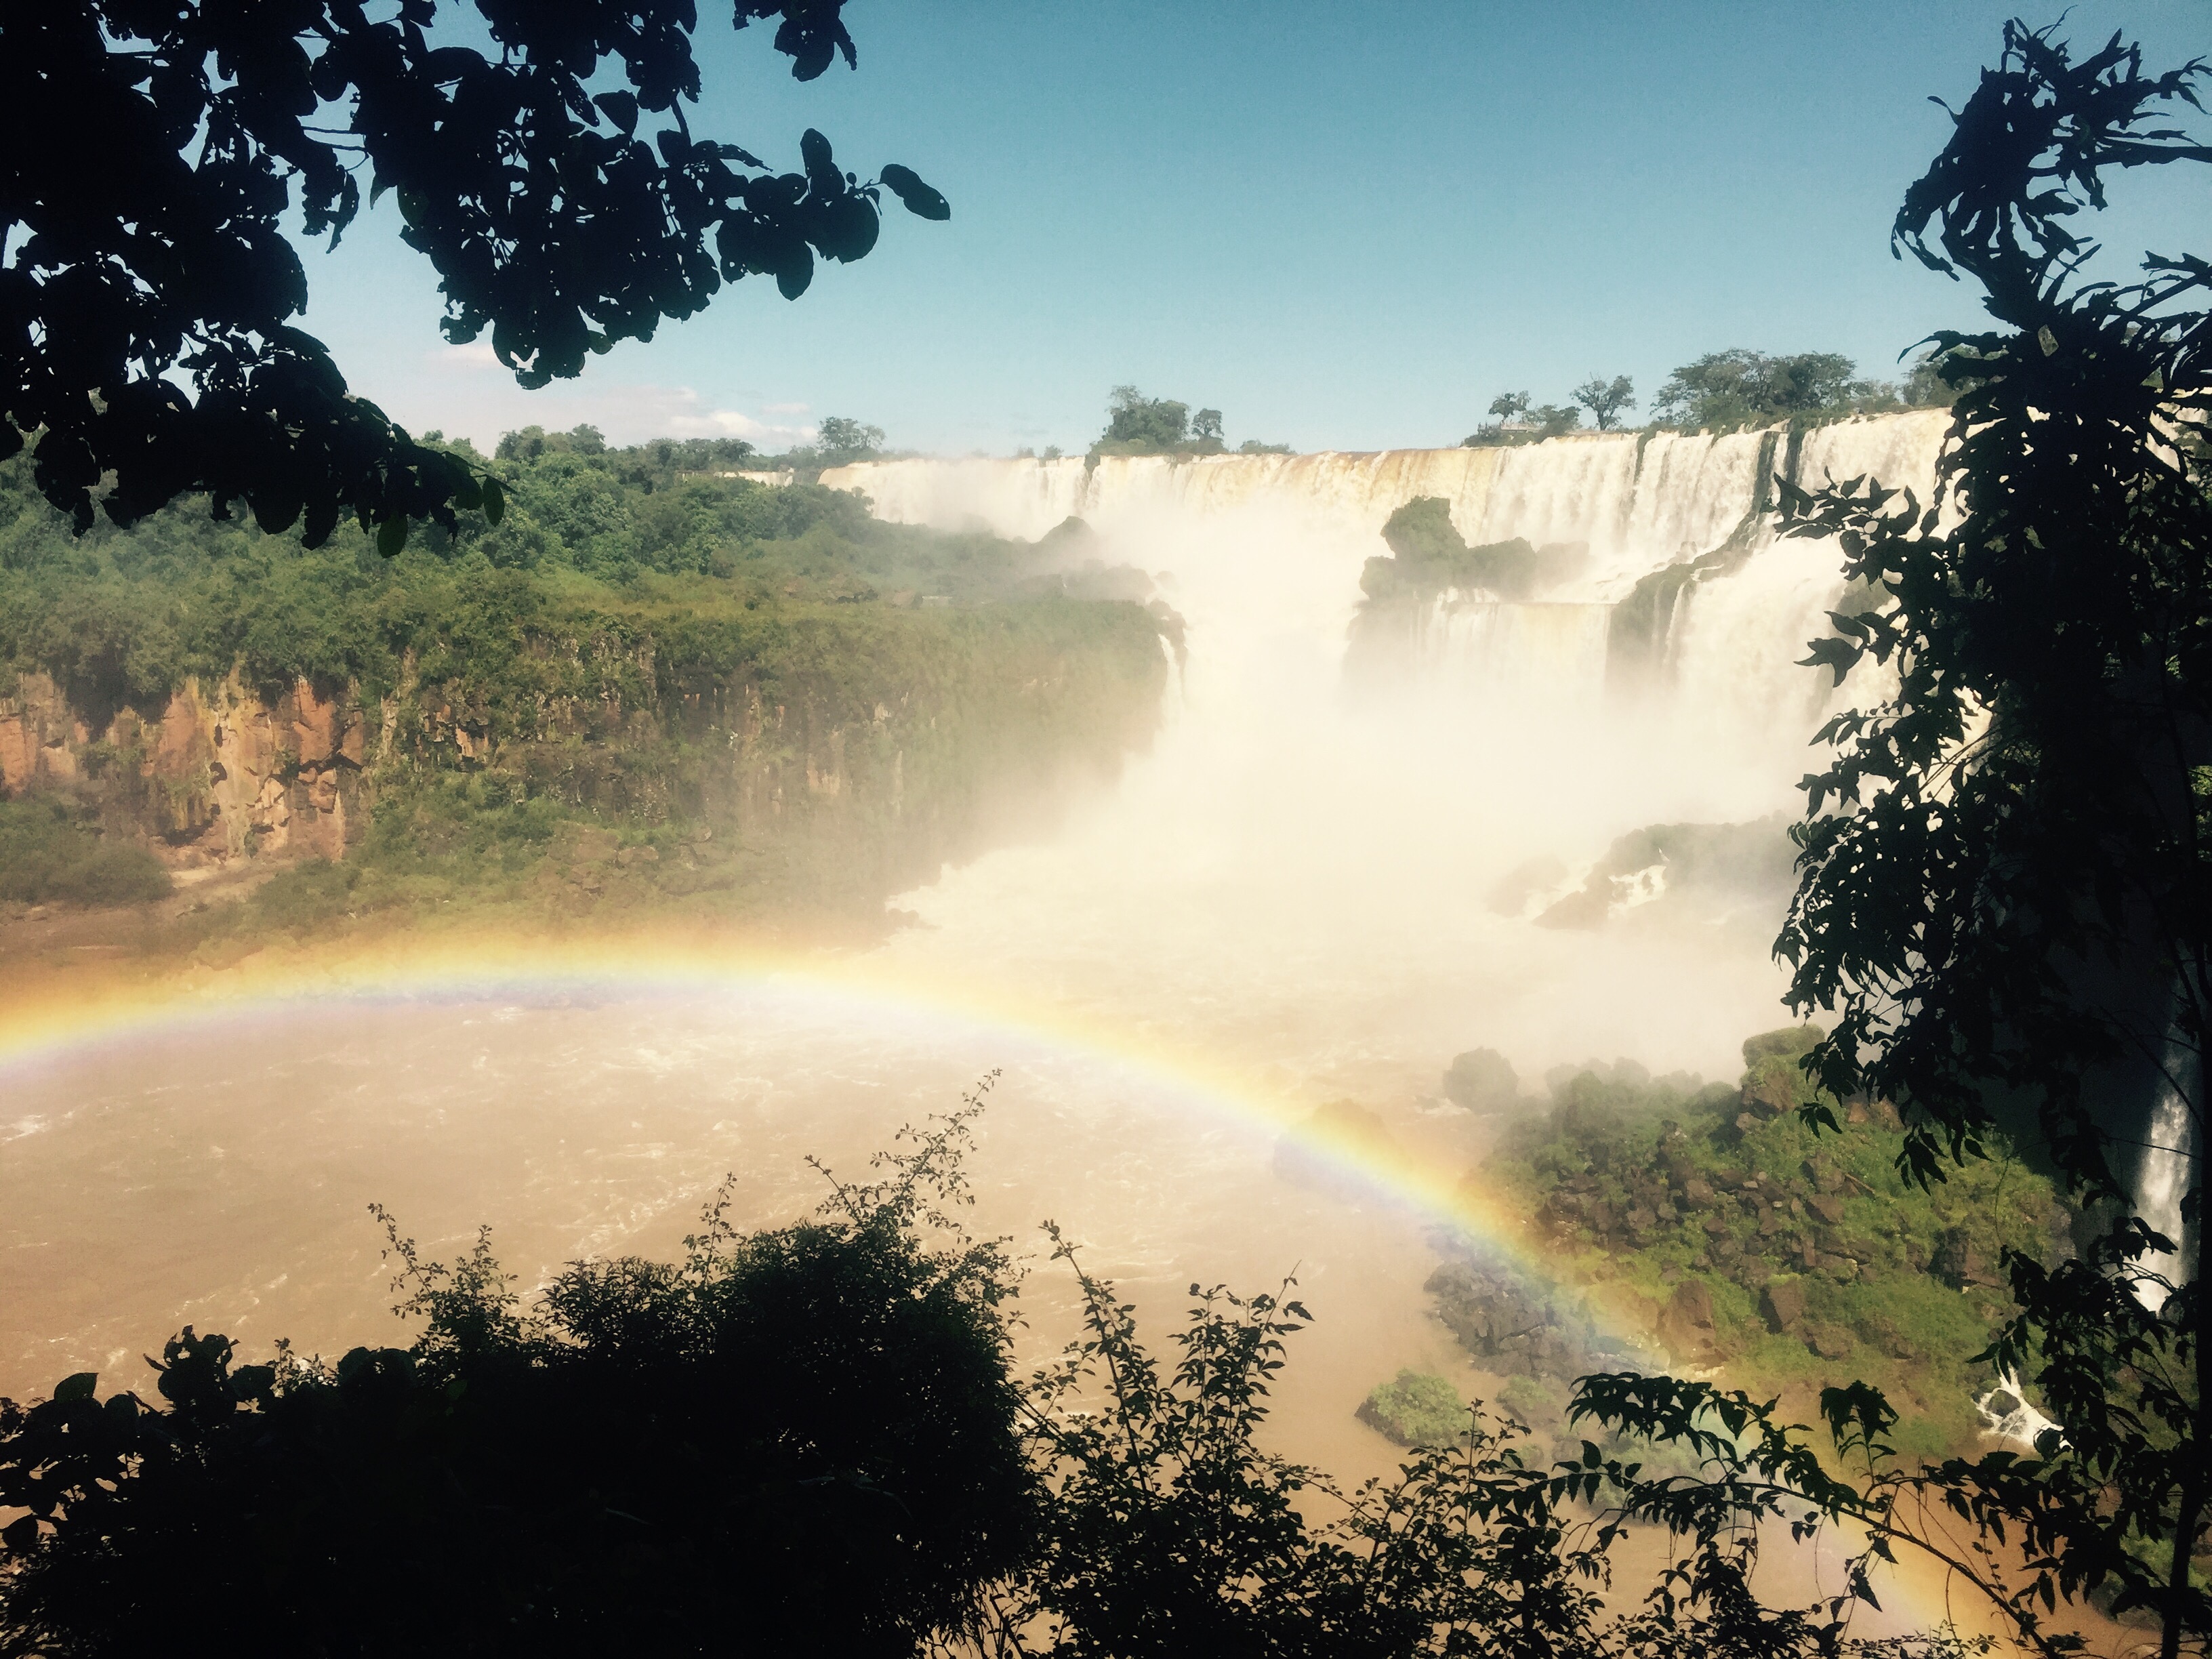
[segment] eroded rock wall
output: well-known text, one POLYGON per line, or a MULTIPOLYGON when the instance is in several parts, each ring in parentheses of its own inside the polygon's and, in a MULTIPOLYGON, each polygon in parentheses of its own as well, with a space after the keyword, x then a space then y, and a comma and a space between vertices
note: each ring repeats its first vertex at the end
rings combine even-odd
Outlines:
POLYGON ((341 858, 361 820, 362 775, 368 758, 369 726, 357 699, 347 693, 325 697, 303 680, 270 702, 233 677, 211 688, 187 680, 155 720, 127 708, 95 729, 48 675, 27 672, 0 702, 0 794, 53 790, 70 796, 96 811, 106 833, 138 838, 181 878, 208 873, 249 854, 341 858))

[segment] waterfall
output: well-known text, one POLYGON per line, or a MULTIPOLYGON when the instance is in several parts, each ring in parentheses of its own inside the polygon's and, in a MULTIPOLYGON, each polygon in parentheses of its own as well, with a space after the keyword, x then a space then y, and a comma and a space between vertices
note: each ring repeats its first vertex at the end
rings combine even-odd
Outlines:
POLYGON ((1604 936, 1534 927, 1494 896, 1537 863, 1587 870, 1619 836, 1654 823, 1748 823, 1793 808, 1827 677, 1797 666, 1842 589, 1838 550, 1773 536, 1771 477, 1874 472, 1926 491, 1948 416, 1939 411, 1851 422, 1808 435, 1588 434, 1510 448, 1247 456, 878 462, 825 471, 825 484, 864 491, 880 518, 1036 540, 1073 515, 1097 532, 1096 556, 1143 570, 1185 623, 1187 666, 1154 749, 1048 838, 992 854, 896 901, 921 923, 886 947, 886 959, 937 984, 970 982, 1018 997, 1048 995, 1086 1019, 1181 1042, 1336 1092, 1433 1086, 1436 1066, 1469 1046, 1497 1047, 1528 1073, 1594 1052, 1634 1054, 1654 1068, 1732 1072, 1744 1033, 1773 1024, 1783 973, 1739 932, 1671 923, 1668 903, 1642 904, 1604 936), (1389 551, 1378 532, 1397 507, 1438 496, 1467 542, 1568 545, 1529 601, 1457 590, 1387 612, 1388 683, 1347 688, 1347 642, 1381 611, 1363 611, 1362 567, 1389 551))
POLYGON ((1035 539, 1071 515, 1135 549, 1162 544, 1169 525, 1271 519, 1334 540, 1335 600, 1318 607, 1316 623, 1348 621, 1364 559, 1386 552, 1377 532, 1395 507, 1419 496, 1442 497, 1470 545, 1523 539, 1586 550, 1574 574, 1528 603, 1449 592, 1404 639, 1411 668, 1435 690, 1500 712, 1541 702, 1584 709, 1605 697, 1669 708, 1714 741, 1770 749, 1798 745, 1820 717, 1825 693, 1818 678, 1797 667, 1842 592, 1839 550, 1824 541, 1777 538, 1771 519, 1776 471, 1805 486, 1868 475, 1929 501, 1948 411, 1929 410, 1846 421, 1793 437, 1778 429, 1720 434, 1583 434, 1516 447, 1192 458, 919 460, 865 463, 824 472, 823 483, 866 492, 880 518, 1035 539))
MULTIPOLYGON (((2135 1180, 2136 1210, 2145 1223, 2176 1244, 2179 1253, 2145 1257, 2142 1264, 2178 1285, 2188 1277, 2190 1229, 2183 1213, 2183 1200, 2196 1181, 2198 1149, 2196 1121, 2190 1102, 2201 1085, 2201 1067, 2195 1054, 2176 1031, 2169 1034, 2161 1059, 2161 1074, 2148 1118, 2135 1180)), ((2143 1286, 2140 1292, 2147 1302, 2163 1299, 2154 1286, 2143 1286)))

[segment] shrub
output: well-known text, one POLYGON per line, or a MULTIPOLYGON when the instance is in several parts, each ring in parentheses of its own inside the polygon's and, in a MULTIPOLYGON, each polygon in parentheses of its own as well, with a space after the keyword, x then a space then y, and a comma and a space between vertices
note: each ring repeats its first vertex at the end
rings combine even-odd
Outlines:
POLYGON ((135 845, 109 844, 68 805, 52 799, 0 801, 0 902, 33 903, 58 902, 84 906, 116 906, 149 902, 167 896, 173 890, 170 876, 149 852, 135 845))

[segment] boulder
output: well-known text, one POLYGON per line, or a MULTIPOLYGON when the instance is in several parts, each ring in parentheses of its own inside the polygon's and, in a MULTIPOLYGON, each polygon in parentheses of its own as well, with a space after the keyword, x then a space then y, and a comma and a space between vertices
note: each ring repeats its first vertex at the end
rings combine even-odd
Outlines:
POLYGON ((1782 1279, 1765 1285, 1761 1296, 1760 1311, 1771 1330, 1778 1334, 1791 1333, 1804 1320, 1806 1300, 1802 1285, 1795 1279, 1782 1279))
POLYGON ((1840 1197, 1829 1194, 1822 1194, 1809 1200, 1808 1208, 1823 1222, 1830 1225, 1840 1224, 1844 1214, 1844 1202, 1840 1197))
POLYGON ((1476 1112, 1492 1112, 1510 1109, 1520 1097, 1518 1078, 1510 1064, 1494 1049, 1479 1048, 1455 1055, 1443 1077, 1443 1093, 1454 1103, 1476 1112))
POLYGON ((1846 1328, 1827 1322, 1808 1322, 1805 1328, 1807 1346, 1821 1358, 1840 1361, 1850 1357, 1857 1345, 1846 1328))
POLYGON ((1710 1288, 1702 1280, 1686 1279, 1677 1285, 1660 1316, 1659 1326, 1662 1339, 1674 1356, 1705 1362, 1717 1358, 1718 1335, 1710 1288))

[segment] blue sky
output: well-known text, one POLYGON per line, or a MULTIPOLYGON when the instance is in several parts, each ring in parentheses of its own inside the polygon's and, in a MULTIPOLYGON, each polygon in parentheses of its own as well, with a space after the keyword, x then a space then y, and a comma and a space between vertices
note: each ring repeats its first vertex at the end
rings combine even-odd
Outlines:
MULTIPOLYGON (((699 40, 708 91, 693 125, 795 168, 799 132, 818 125, 854 172, 902 161, 951 198, 953 219, 933 225, 894 210, 877 250, 858 265, 828 267, 795 304, 759 277, 726 290, 705 314, 595 362, 583 380, 526 394, 479 349, 443 347, 433 273, 398 240, 388 198, 333 253, 310 252, 311 328, 331 343, 356 387, 408 425, 491 440, 508 427, 595 421, 615 440, 728 431, 775 447, 830 413, 874 421, 899 445, 945 454, 1089 442, 1114 383, 1224 410, 1230 437, 1354 450, 1455 443, 1502 389, 1555 399, 1591 373, 1631 374, 1646 400, 1674 365, 1721 347, 1843 351, 1875 374, 1931 327, 1975 324, 1972 293, 1888 254, 1887 234, 1899 195, 1944 141, 1948 119, 1927 97, 1964 99, 2015 7, 1953 0, 1900 3, 1398 3, 1394 0, 1207 3, 850 0, 860 67, 796 85, 761 28, 731 32, 725 0, 704 0, 699 40)), ((2208 0, 2080 0, 2065 26, 2078 47, 2124 28, 2160 69, 2212 46, 2208 0)), ((2124 185, 2101 228, 2117 251, 2201 239, 2212 208, 2202 178, 2124 185)))

